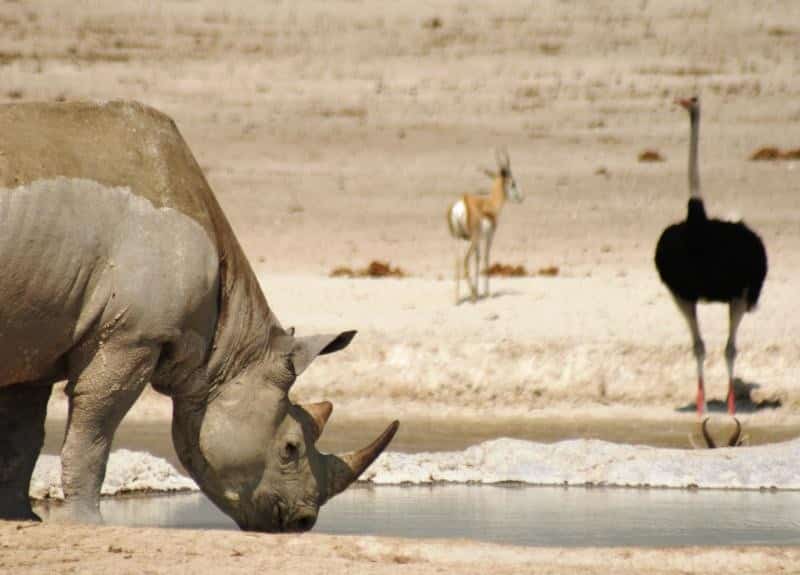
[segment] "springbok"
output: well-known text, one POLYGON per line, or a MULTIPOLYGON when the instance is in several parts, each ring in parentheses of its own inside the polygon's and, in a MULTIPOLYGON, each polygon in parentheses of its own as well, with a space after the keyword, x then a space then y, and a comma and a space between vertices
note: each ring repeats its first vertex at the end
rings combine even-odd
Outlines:
POLYGON ((523 200, 523 196, 511 172, 509 156, 505 150, 501 152, 495 151, 497 166, 497 173, 487 169, 483 171, 494 181, 489 195, 464 194, 462 198, 454 202, 448 210, 447 218, 451 235, 455 238, 470 241, 469 247, 462 260, 460 253, 456 259, 456 305, 460 302, 460 282, 462 269, 469 285, 472 303, 479 297, 479 279, 482 261, 485 280, 484 298, 489 295, 489 258, 493 237, 496 232, 499 215, 507 198, 518 204, 523 200), (473 255, 475 264, 475 280, 473 285, 470 270, 470 259, 473 255))

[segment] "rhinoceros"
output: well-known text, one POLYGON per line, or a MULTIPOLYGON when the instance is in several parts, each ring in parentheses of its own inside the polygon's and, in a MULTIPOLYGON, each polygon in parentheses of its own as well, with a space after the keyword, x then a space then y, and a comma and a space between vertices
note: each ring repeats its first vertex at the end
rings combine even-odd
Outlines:
POLYGON ((314 525, 321 505, 352 483, 388 445, 399 426, 396 420, 366 448, 342 455, 323 454, 314 447, 333 408, 329 401, 301 406, 288 399, 291 385, 316 356, 346 348, 356 332, 296 337, 293 328, 284 328, 273 313, 232 230, 191 151, 171 118, 136 102, 19 103, 0 106, 0 446, 0 518, 37 520, 28 498, 30 477, 43 443, 46 409, 53 383, 67 379, 68 425, 61 454, 66 519, 100 522, 99 496, 112 440, 118 424, 148 383, 173 401, 172 435, 178 458, 206 495, 243 529, 268 532, 308 530, 314 525))

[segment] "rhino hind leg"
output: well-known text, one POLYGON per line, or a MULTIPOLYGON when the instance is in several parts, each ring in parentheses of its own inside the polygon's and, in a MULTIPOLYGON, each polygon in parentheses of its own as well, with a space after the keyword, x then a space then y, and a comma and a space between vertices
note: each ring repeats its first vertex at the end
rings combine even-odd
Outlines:
POLYGON ((99 510, 99 497, 114 434, 122 419, 149 381, 158 358, 158 346, 104 342, 103 348, 85 352, 78 350, 70 359, 70 380, 66 390, 69 397, 69 412, 66 434, 61 454, 62 466, 62 482, 66 504, 53 516, 56 521, 102 522, 99 510))
POLYGON ((0 518, 14 520, 39 520, 38 516, 33 512, 28 495, 31 476, 44 440, 44 424, 49 396, 50 396, 52 384, 39 384, 28 383, 0 387, 0 518))

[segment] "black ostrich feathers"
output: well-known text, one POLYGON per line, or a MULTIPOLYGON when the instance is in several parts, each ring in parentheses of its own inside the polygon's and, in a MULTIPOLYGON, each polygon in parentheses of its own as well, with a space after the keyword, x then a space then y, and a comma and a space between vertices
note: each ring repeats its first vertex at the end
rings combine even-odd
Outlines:
POLYGON ((655 255, 655 263, 662 281, 674 295, 688 301, 695 302, 701 300, 726 303, 742 297, 746 298, 748 311, 756 306, 767 272, 767 257, 763 242, 757 234, 741 222, 731 222, 707 218, 702 200, 698 198, 691 198, 688 203, 688 215, 686 220, 667 227, 661 235, 657 244, 655 255))

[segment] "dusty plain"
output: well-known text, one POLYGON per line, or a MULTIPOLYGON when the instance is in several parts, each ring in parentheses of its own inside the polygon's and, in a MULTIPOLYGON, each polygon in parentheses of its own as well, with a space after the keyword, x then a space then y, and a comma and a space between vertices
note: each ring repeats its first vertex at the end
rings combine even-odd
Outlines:
MULTIPOLYGON (((687 330, 652 265, 654 245, 663 227, 685 216, 688 121, 671 100, 696 93, 702 95, 701 172, 707 209, 714 216, 745 218, 767 244, 770 269, 759 310, 745 318, 739 336, 740 411, 754 443, 800 436, 800 302, 800 161, 753 162, 748 159, 760 147, 800 148, 800 3, 786 1, 662 2, 609 0, 600 2, 478 0, 429 2, 301 1, 93 2, 0 0, 0 101, 75 99, 138 99, 173 116, 214 188, 280 319, 300 332, 355 328, 361 333, 347 351, 315 363, 294 390, 297 399, 330 399, 335 403, 332 448, 349 447, 354 426, 372 426, 396 416, 405 422, 396 444, 401 450, 459 448, 480 437, 508 435, 544 440, 578 436, 686 447, 685 433, 693 427, 694 369, 687 330), (493 249, 494 260, 527 267, 532 277, 492 280, 493 297, 454 306, 453 263, 462 246, 449 238, 444 217, 447 205, 461 194, 486 189, 493 147, 506 147, 526 202, 504 209, 493 249), (405 279, 344 279, 327 277, 336 266, 362 267, 374 260, 385 260, 407 272, 405 279), (664 161, 638 162, 644 150, 656 150, 664 161), (555 276, 535 272, 555 266, 555 276)), ((1 524, 0 571, 61 573, 115 570, 122 572, 350 572, 643 573, 800 572, 800 554, 792 549, 558 550, 314 535, 298 537, 1 524)), ((720 411, 726 384, 722 351, 727 333, 727 310, 708 305, 700 312, 708 354, 707 379, 712 411, 720 411)), ((167 425, 169 403, 148 392, 129 416, 128 426, 147 421, 167 425)), ((64 400, 57 396, 50 405, 54 429, 64 417, 64 400)))

